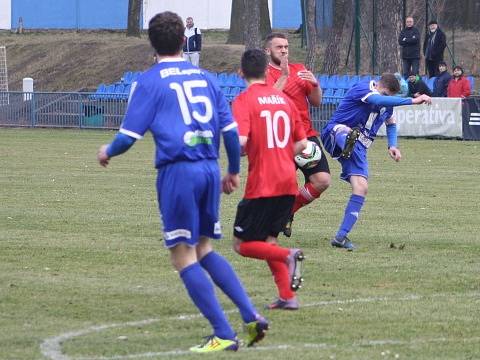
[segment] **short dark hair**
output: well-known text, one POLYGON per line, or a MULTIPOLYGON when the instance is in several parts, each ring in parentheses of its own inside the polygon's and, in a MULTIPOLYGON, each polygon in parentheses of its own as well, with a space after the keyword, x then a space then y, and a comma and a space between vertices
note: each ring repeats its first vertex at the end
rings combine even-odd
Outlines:
POLYGON ((461 66, 457 65, 458 66, 453 67, 453 71, 457 69, 461 71, 462 75, 464 74, 464 70, 461 66))
POLYGON ((400 90, 400 85, 394 74, 390 73, 383 73, 379 81, 382 85, 388 89, 391 93, 395 94, 399 92, 400 90))
POLYGON ((159 55, 174 55, 180 52, 183 45, 185 28, 182 19, 175 13, 168 11, 156 15, 150 20, 149 25, 148 34, 151 45, 159 55))
POLYGON ((447 65, 445 61, 440 61, 438 64, 438 66, 443 66, 447 67, 447 65))
POLYGON ((245 51, 242 56, 241 61, 241 69, 243 74, 246 79, 261 79, 265 77, 265 72, 268 64, 267 59, 265 52, 259 49, 251 49, 245 51))
POLYGON ((270 46, 271 41, 275 38, 279 38, 288 40, 288 38, 286 34, 285 33, 277 32, 273 32, 266 36, 264 40, 264 47, 266 48, 270 46))

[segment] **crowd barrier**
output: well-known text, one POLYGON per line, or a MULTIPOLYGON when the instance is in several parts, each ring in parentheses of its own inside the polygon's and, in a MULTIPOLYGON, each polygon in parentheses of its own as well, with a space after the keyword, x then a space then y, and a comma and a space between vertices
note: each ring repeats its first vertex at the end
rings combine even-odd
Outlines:
MULTIPOLYGON (((127 107, 127 99, 111 97, 107 98, 98 97, 95 93, 63 92, 0 92, 0 126, 21 127, 48 127, 118 129, 121 123, 127 107)), ((480 97, 474 96, 465 100, 457 98, 433 98, 433 105, 405 106, 395 108, 394 115, 397 122, 399 136, 462 138, 472 140, 480 140, 480 97)), ((338 105, 335 98, 324 97, 321 107, 311 107, 310 112, 314 128, 319 131, 330 118, 338 105)), ((385 135, 384 126, 379 131, 380 136, 385 135)))

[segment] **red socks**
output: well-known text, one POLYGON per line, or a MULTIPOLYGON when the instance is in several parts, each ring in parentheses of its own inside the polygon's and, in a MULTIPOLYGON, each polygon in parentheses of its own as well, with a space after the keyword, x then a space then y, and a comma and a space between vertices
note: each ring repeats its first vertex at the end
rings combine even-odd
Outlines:
POLYGON ((308 204, 317 198, 321 195, 321 193, 315 189, 311 183, 306 183, 304 187, 300 188, 299 187, 299 191, 296 196, 294 205, 292 211, 292 213, 294 213, 300 209, 302 207, 308 204))
POLYGON ((272 273, 275 282, 277 286, 279 297, 284 300, 292 299, 296 294, 291 290, 290 283, 290 278, 287 266, 285 262, 275 261, 267 261, 272 273))
POLYGON ((257 259, 270 261, 278 261, 285 262, 290 252, 288 248, 283 248, 275 244, 262 241, 247 241, 240 244, 240 254, 245 257, 255 258, 257 259))

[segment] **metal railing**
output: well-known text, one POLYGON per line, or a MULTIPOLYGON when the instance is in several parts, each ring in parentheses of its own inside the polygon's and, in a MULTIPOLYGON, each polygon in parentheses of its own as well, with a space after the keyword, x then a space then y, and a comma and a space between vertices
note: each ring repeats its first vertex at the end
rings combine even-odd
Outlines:
POLYGON ((119 98, 118 94, 104 94, 100 95, 92 93, 52 92, 35 92, 31 93, 19 92, 2 92, 0 96, 0 125, 16 127, 50 127, 73 128, 99 128, 114 129, 119 128, 127 107, 127 99, 119 98))
MULTIPOLYGON (((127 98, 119 98, 119 94, 103 94, 72 92, 36 92, 30 93, 9 91, 11 92, 0 92, 0 126, 21 127, 44 127, 79 128, 119 129, 127 106, 127 98)), ((337 108, 338 98, 323 97, 323 104, 319 107, 310 107, 310 114, 314 127, 319 131, 337 108)))

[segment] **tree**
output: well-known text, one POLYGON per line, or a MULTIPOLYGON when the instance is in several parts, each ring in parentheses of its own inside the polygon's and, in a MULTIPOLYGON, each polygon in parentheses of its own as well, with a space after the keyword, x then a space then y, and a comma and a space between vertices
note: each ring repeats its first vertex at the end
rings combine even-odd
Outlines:
POLYGON ((377 1, 377 29, 378 51, 376 56, 379 73, 386 72, 395 72, 400 71, 401 67, 400 58, 400 52, 397 40, 401 30, 403 22, 401 11, 392 11, 392 9, 401 9, 403 0, 385 0, 381 1, 377 1))
POLYGON ((316 17, 315 11, 316 5, 316 0, 306 0, 306 22, 307 44, 307 52, 306 57, 305 64, 308 69, 313 72, 315 71, 315 64, 317 52, 317 33, 315 21, 316 17))
POLYGON ((260 41, 262 39, 271 32, 270 18, 268 4, 268 0, 253 1, 251 0, 232 0, 232 5, 230 25, 229 35, 228 37, 227 44, 244 44, 252 34, 250 33, 245 37, 245 32, 248 22, 254 30, 256 35, 260 41), (257 12, 259 8, 259 14, 258 19, 254 19, 258 25, 254 25, 251 18, 252 12, 257 12))
POLYGON ((245 13, 246 21, 244 29, 244 41, 246 49, 258 48, 260 45, 260 33, 259 29, 260 25, 260 3, 255 0, 245 0, 245 13))
POLYGON ((141 32, 140 31, 140 16, 142 4, 142 0, 129 0, 128 12, 127 37, 140 37, 141 32))
POLYGON ((347 11, 347 3, 351 3, 346 0, 337 0, 335 2, 333 23, 333 27, 328 35, 324 59, 321 72, 328 74, 334 74, 338 73, 340 61, 340 55, 343 44, 342 37, 344 29, 347 11))

